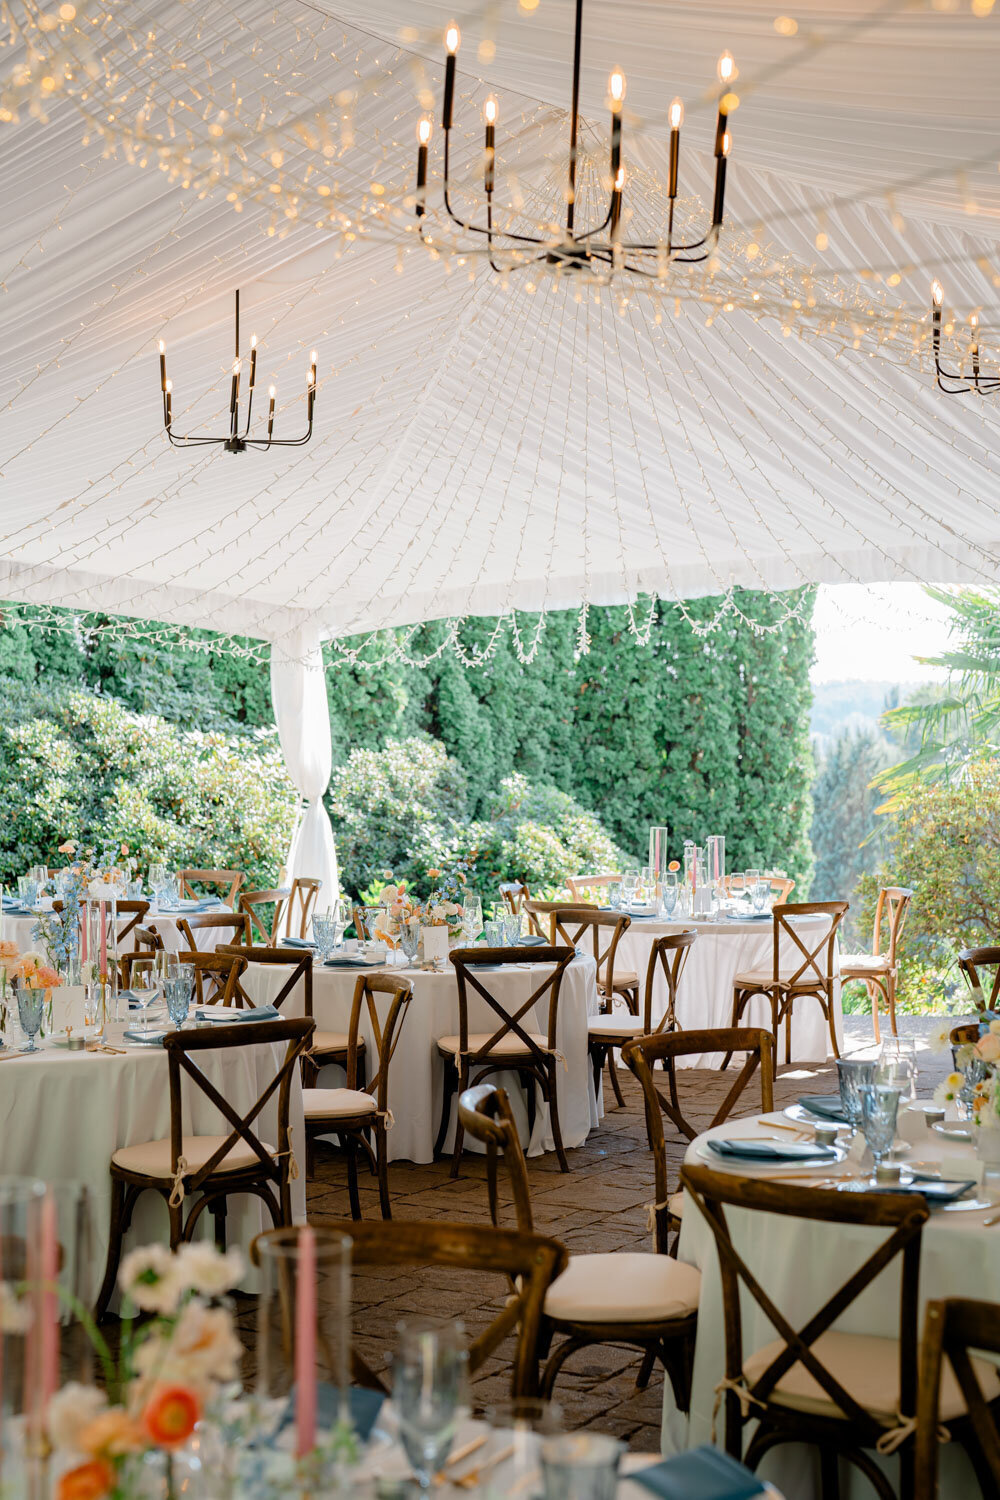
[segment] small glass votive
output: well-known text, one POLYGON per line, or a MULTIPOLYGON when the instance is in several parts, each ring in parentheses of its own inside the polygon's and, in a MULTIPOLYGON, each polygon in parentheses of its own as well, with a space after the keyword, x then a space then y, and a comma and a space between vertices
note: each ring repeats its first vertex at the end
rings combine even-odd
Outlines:
POLYGON ((900 1181, 900 1163, 884 1161, 877 1165, 875 1173, 876 1184, 898 1185, 900 1181))
POLYGON ((835 1146, 838 1136, 838 1126, 831 1124, 822 1124, 814 1126, 814 1136, 816 1144, 824 1146, 835 1146))
POLYGON ((929 1130, 934 1124, 943 1122, 945 1118, 946 1114, 944 1107, 938 1106, 926 1106, 923 1111, 927 1127, 929 1130))
POLYGON ((545 1500, 614 1500, 618 1479, 618 1469, 624 1445, 617 1439, 607 1435, 587 1432, 577 1432, 547 1439, 541 1443, 540 1454, 545 1500))

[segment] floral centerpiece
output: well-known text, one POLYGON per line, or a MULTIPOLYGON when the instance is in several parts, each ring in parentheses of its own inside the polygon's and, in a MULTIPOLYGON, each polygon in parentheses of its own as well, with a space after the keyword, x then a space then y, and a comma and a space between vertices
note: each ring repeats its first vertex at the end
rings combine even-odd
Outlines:
MULTIPOLYGON (((980 1034, 977 1040, 954 1048, 955 1071, 949 1073, 933 1094, 935 1102, 944 1106, 954 1104, 973 1125, 978 1144, 982 1144, 990 1157, 1000 1156, 1000 1061, 1000 1019, 984 1015, 980 1021, 980 1034)), ((945 1027, 936 1039, 942 1046, 950 1043, 950 1027, 945 1027)))
POLYGON ((1 940, 0 945, 0 1044, 8 1023, 8 987, 14 977, 19 956, 17 944, 8 940, 1 940))
POLYGON ((44 991, 42 1002, 44 1010, 43 1032, 52 1030, 52 990, 62 985, 63 979, 57 970, 45 961, 45 956, 32 950, 20 955, 7 971, 15 989, 21 988, 32 991, 44 991))
POLYGON ((92 1339, 103 1369, 105 1390, 72 1381, 51 1397, 45 1423, 53 1457, 54 1500, 123 1500, 145 1494, 150 1462, 161 1462, 168 1497, 175 1494, 173 1456, 184 1445, 238 1375, 243 1351, 229 1307, 220 1301, 241 1279, 245 1265, 239 1251, 220 1252, 210 1242, 185 1245, 174 1253, 159 1245, 137 1250, 125 1257, 118 1282, 131 1308, 152 1316, 138 1328, 131 1318, 125 1319, 117 1362, 84 1308, 74 1308, 92 1339))
POLYGON ((463 916, 462 891, 467 883, 463 868, 458 867, 446 875, 440 870, 428 869, 427 878, 440 882, 425 901, 418 901, 408 889, 406 881, 392 882, 391 871, 384 872, 390 883, 380 888, 377 895, 380 911, 374 925, 374 935, 392 949, 397 948, 401 924, 416 920, 421 927, 448 927, 450 938, 459 935, 463 916))

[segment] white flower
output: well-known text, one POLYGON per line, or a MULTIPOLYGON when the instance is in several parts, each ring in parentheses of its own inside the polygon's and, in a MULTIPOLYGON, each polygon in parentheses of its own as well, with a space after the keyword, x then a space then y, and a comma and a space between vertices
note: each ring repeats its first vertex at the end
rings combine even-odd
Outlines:
POLYGON ((989 1030, 995 1035, 1000 1035, 1000 1019, 994 1019, 989 1024, 989 1030))
POLYGON ((28 1297, 18 1297, 13 1284, 3 1281, 0 1285, 0 1333, 24 1334, 31 1328, 33 1320, 32 1304, 28 1297))
POLYGON ((936 1105, 945 1105, 954 1099, 964 1084, 964 1079, 961 1073, 952 1072, 934 1089, 933 1100, 936 1105))
POLYGON ((63 1451, 78 1449, 78 1436, 107 1406, 107 1397, 105 1392, 93 1386, 88 1386, 75 1382, 69 1382, 51 1398, 48 1404, 46 1421, 49 1439, 54 1449, 63 1451))
POLYGON ((933 1050, 938 1051, 946 1050, 950 1046, 951 1024, 949 1020, 939 1028, 932 1032, 930 1036, 930 1044, 933 1050))
POLYGON ((133 1250, 123 1261, 119 1277, 120 1288, 140 1310, 169 1315, 174 1312, 185 1289, 184 1281, 179 1274, 176 1259, 166 1247, 157 1244, 133 1250))
POLYGON ((239 1283, 245 1273, 245 1262, 239 1249, 234 1248, 223 1253, 211 1242, 204 1241, 182 1245, 175 1258, 178 1272, 185 1286, 206 1297, 214 1297, 224 1295, 239 1283))
POLYGON ((400 892, 398 887, 392 883, 384 887, 379 896, 379 903, 383 906, 387 906, 394 902, 399 898, 400 892))
POLYGON ((204 1389, 207 1383, 221 1383, 237 1378, 243 1348, 234 1330, 231 1314, 224 1308, 207 1308, 195 1301, 185 1306, 173 1328, 162 1336, 149 1337, 135 1352, 134 1361, 137 1373, 146 1380, 192 1384, 204 1389))

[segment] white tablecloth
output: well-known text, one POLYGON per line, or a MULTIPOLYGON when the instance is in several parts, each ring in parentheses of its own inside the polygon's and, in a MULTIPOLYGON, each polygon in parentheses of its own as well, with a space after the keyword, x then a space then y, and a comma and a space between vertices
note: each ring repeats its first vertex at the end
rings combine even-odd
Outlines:
MULTIPOLYGON (((152 905, 141 924, 146 927, 155 927, 168 951, 177 952, 187 948, 187 943, 178 926, 178 918, 184 917, 189 919, 204 915, 221 915, 230 910, 221 903, 216 907, 200 912, 160 912, 152 905)), ((3 937, 16 943, 20 952, 39 949, 43 946, 34 939, 33 932, 41 917, 37 915, 21 916, 4 915, 3 937)), ((203 932, 194 932, 200 951, 213 951, 220 941, 231 942, 233 934, 229 931, 209 928, 203 932)), ((123 952, 132 951, 134 944, 131 935, 124 940, 123 952)))
MULTIPOLYGON (((726 1212, 736 1247, 781 1310, 799 1328, 885 1239, 885 1232, 860 1226, 837 1226, 729 1208, 726 1212)), ((663 1445, 665 1453, 710 1441, 715 1386, 724 1374, 724 1333, 717 1259, 712 1233, 694 1204, 686 1202, 678 1251, 680 1259, 700 1268, 703 1276, 697 1333, 691 1413, 687 1421, 673 1407, 669 1382, 665 1383, 663 1445)), ((999 1229, 983 1226, 994 1210, 934 1211, 923 1231, 920 1280, 921 1310, 925 1299, 959 1295, 1000 1302, 999 1229)), ((898 1334, 899 1259, 834 1324, 840 1331, 892 1336, 898 1334)), ((760 1473, 797 1500, 820 1500, 819 1478, 813 1450, 793 1445, 772 1451, 762 1462, 760 1473)), ((909 1161, 972 1158, 971 1149, 953 1146, 930 1131, 916 1110, 901 1116, 900 1133, 914 1141, 909 1161)), ((941 1448, 941 1500, 965 1500, 979 1493, 972 1471, 956 1443, 941 1448)), ((743 1297, 744 1356, 775 1337, 773 1329, 749 1295, 743 1297)), ((776 1134, 765 1122, 743 1120, 727 1123, 699 1137, 689 1146, 685 1159, 699 1166, 711 1165, 698 1157, 698 1145, 710 1136, 776 1134)), ((875 1493, 854 1469, 844 1468, 843 1500, 869 1500, 875 1493)), ((898 1460, 879 1460, 898 1486, 898 1460)), ((722 1412, 717 1435, 722 1443, 722 1412)))
MULTIPOLYGON (((92 1194, 94 1242, 91 1301, 101 1284, 107 1252, 110 1209, 110 1157, 120 1147, 169 1136, 170 1118, 167 1056, 160 1047, 130 1046, 124 1055, 72 1052, 47 1044, 39 1055, 10 1056, 2 1051, 0 1065, 0 1175, 24 1175, 52 1182, 74 1180, 86 1184, 92 1194)), ((252 1106, 283 1057, 286 1043, 264 1047, 252 1045, 197 1054, 198 1064, 221 1093, 243 1113, 252 1106)), ((124 1249, 167 1239, 167 1212, 160 1196, 151 1192, 141 1196, 124 1249)), ((246 1248, 254 1235, 271 1224, 260 1199, 235 1195, 230 1201, 227 1230, 230 1243, 246 1248)), ((189 1080, 182 1085, 185 1132, 219 1134, 231 1127, 189 1080)), ((300 1176, 291 1185, 294 1216, 301 1222, 305 1217, 304 1133, 300 1083, 295 1078, 289 1115, 301 1164, 300 1176)), ((277 1104, 272 1098, 258 1118, 260 1136, 276 1146, 277 1104)), ((214 1228, 209 1213, 204 1214, 198 1229, 208 1237, 214 1228)), ((116 1039, 125 1027, 109 1027, 109 1042, 124 1045, 116 1039)))
MULTIPOLYGON (((444 972, 398 969, 392 971, 413 983, 413 994, 390 1070, 388 1101, 395 1120, 388 1137, 390 1159, 431 1162, 442 1107, 443 1063, 435 1043, 439 1037, 459 1032, 457 982, 451 966, 444 972)), ((581 1145, 600 1118, 600 1101, 595 1095, 587 1050, 587 1017, 599 1009, 594 958, 577 955, 564 972, 559 999, 557 1045, 567 1065, 557 1069, 557 1097, 564 1146, 568 1149, 581 1145)), ((314 1016, 318 1029, 347 1032, 358 970, 314 967, 314 1016)), ((482 982, 509 1011, 515 1011, 540 983, 546 966, 529 964, 483 973, 482 982)), ((242 985, 257 1004, 273 999, 287 976, 281 967, 250 965, 242 985)), ((539 1104, 527 1154, 534 1156, 553 1149, 548 1107, 539 1104)), ((523 1088, 515 1073, 490 1079, 508 1088, 522 1138, 526 1140, 527 1120, 523 1088)), ((469 989, 469 1030, 495 1030, 499 1024, 496 1013, 469 989)), ((543 1033, 547 1030, 548 991, 522 1021, 525 1029, 543 1033)), ((362 1010, 361 1032, 368 1047, 369 1075, 373 1072, 377 1053, 366 1007, 362 1010)), ((321 1073, 321 1084, 333 1086, 343 1082, 343 1070, 328 1068, 321 1073)), ((389 996, 377 998, 380 1019, 388 1012, 389 996)), ((291 997, 283 1008, 289 1014, 299 1014, 291 997)), ((453 1124, 446 1145, 454 1143, 453 1124)))
MULTIPOLYGON (((640 987, 644 987, 650 951, 655 938, 695 927, 699 936, 689 952, 679 985, 676 1011, 679 1024, 687 1030, 731 1026, 734 977, 741 971, 772 968, 773 930, 771 921, 736 920, 706 921, 702 919, 674 920, 635 917, 618 946, 615 972, 632 970, 639 974, 640 987)), ((828 1028, 817 1001, 806 998, 796 1001, 792 1029, 792 1061, 820 1061, 832 1053, 828 1028)), ((829 918, 820 915, 796 920, 807 948, 813 948, 820 933, 829 929, 829 918)), ((754 999, 744 1012, 743 1025, 770 1027, 770 1008, 765 998, 754 999)), ((666 1005, 666 985, 661 965, 657 965, 652 1012, 654 1024, 663 1017, 666 1005)), ((781 965, 797 966, 803 957, 793 942, 785 937, 780 950, 781 965)), ((717 1055, 694 1055, 680 1060, 685 1067, 716 1067, 722 1059, 717 1055)), ((839 979, 835 987, 835 1020, 839 1046, 843 1039, 839 979)), ((779 1062, 784 1060, 784 1027, 780 1037, 779 1062)), ((839 969, 839 949, 835 949, 835 968, 839 969)))

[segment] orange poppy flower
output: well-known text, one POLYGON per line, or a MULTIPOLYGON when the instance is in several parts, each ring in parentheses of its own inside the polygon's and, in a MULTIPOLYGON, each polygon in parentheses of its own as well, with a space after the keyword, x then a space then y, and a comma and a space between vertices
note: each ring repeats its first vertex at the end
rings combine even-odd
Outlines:
POLYGON ((162 1448, 171 1448, 184 1443, 191 1435, 201 1414, 200 1402, 194 1391, 183 1385, 163 1385, 155 1388, 145 1408, 142 1419, 144 1428, 154 1444, 162 1448))
POLYGON ((111 1465, 100 1459, 94 1459, 64 1473, 59 1479, 56 1494, 58 1500, 101 1500, 110 1493, 115 1482, 115 1474, 111 1465))

